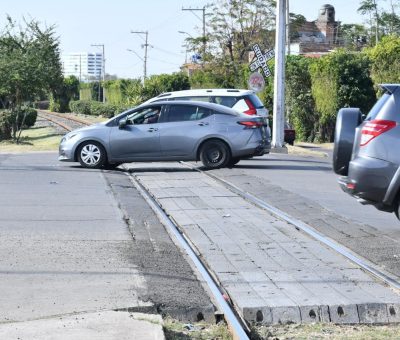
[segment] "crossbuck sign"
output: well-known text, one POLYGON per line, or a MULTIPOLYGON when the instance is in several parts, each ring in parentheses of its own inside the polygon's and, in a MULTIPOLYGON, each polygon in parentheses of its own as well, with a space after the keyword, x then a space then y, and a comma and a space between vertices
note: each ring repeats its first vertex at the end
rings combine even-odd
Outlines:
POLYGON ((271 76, 271 71, 268 66, 266 62, 273 58, 274 58, 274 50, 269 50, 264 53, 266 54, 263 54, 258 44, 254 44, 252 48, 255 53, 256 58, 257 59, 250 64, 250 69, 253 73, 256 69, 262 68, 265 77, 267 77, 271 76))

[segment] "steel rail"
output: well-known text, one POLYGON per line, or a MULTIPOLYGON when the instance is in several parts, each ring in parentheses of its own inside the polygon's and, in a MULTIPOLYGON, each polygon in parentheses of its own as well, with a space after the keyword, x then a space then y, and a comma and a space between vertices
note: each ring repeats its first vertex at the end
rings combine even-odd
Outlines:
POLYGON ((181 232, 176 224, 170 219, 166 213, 154 198, 136 177, 136 176, 129 172, 129 168, 125 168, 127 174, 131 182, 149 205, 156 214, 162 223, 167 227, 169 231, 175 238, 179 245, 188 255, 207 284, 219 308, 223 313, 226 321, 234 339, 241 340, 248 340, 249 338, 248 334, 250 332, 245 322, 229 303, 225 299, 221 290, 204 264, 190 243, 181 232))
POLYGON ((86 125, 90 125, 93 123, 91 123, 79 118, 64 114, 57 113, 48 111, 40 110, 37 111, 40 113, 42 113, 48 115, 59 117, 64 119, 69 120, 86 125))
POLYGON ((281 210, 269 204, 255 196, 241 189, 235 185, 209 172, 206 172, 199 169, 186 162, 180 162, 190 168, 206 175, 221 183, 233 192, 237 194, 256 206, 271 213, 276 217, 289 223, 330 248, 343 256, 360 267, 367 272, 393 288, 400 290, 400 283, 396 279, 381 271, 372 264, 368 264, 366 260, 361 258, 333 240, 323 235, 307 224, 287 214, 281 210))
POLYGON ((40 113, 38 115, 39 117, 51 122, 57 125, 70 132, 70 131, 74 130, 71 127, 60 122, 51 118, 47 117, 40 113))

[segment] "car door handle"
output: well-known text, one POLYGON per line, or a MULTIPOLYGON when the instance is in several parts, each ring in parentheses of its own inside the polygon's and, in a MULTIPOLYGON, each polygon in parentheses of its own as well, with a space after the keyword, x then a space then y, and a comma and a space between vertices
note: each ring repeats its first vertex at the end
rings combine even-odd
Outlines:
POLYGON ((201 122, 197 124, 200 126, 206 126, 210 124, 207 122, 201 122))
POLYGON ((158 131, 158 128, 150 128, 149 127, 148 132, 153 132, 158 131))

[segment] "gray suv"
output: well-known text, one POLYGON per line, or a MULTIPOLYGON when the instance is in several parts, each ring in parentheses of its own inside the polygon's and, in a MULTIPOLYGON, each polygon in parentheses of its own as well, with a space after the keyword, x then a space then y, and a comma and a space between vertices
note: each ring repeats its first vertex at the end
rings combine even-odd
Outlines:
POLYGON ((333 170, 340 175, 339 184, 344 191, 358 199, 363 204, 371 204, 381 211, 394 212, 400 220, 400 155, 399 151, 400 143, 400 84, 384 84, 380 86, 384 93, 365 118, 357 108, 343 108, 338 113, 336 124, 333 157, 333 170))

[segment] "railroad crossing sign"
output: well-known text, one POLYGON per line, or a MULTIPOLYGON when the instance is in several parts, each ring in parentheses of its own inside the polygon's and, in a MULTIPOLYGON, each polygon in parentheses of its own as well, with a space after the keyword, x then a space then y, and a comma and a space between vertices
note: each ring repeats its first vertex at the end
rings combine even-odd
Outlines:
POLYGON ((266 54, 263 54, 258 44, 254 44, 252 48, 255 53, 256 59, 250 65, 250 69, 253 73, 256 69, 262 68, 265 77, 268 77, 272 75, 267 63, 270 59, 274 58, 275 55, 274 50, 269 50, 264 53, 266 54))

